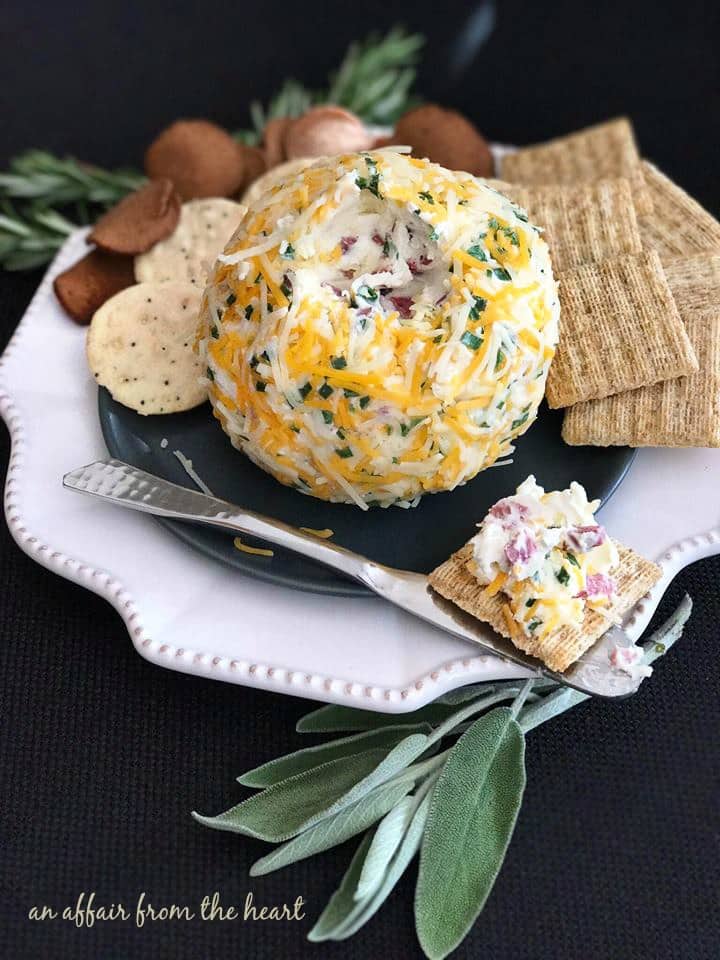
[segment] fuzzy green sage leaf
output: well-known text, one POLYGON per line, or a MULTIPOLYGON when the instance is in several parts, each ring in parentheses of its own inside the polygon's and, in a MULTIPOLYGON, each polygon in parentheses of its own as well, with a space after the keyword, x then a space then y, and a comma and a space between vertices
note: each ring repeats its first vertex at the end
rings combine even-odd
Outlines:
POLYGON ((435 789, 421 849, 415 908, 417 934, 426 955, 433 960, 446 957, 463 939, 479 914, 498 874, 514 829, 525 786, 524 737, 521 728, 508 708, 497 708, 477 721, 453 746, 435 789))

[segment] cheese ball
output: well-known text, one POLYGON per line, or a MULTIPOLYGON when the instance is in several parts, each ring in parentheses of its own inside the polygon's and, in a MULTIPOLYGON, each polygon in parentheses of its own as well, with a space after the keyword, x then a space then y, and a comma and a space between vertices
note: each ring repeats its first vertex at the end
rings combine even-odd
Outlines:
POLYGON ((479 179, 391 149, 322 159, 256 198, 213 269, 203 301, 198 342, 214 412, 234 445, 280 481, 316 498, 360 506, 414 506, 423 494, 451 490, 513 451, 513 443, 534 421, 557 341, 559 306, 547 245, 521 209, 479 179))

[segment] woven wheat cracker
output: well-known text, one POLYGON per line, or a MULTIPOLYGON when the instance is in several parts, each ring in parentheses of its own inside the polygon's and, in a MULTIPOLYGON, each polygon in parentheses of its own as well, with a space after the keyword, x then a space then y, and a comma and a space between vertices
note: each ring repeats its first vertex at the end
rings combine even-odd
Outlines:
POLYGON ((677 258, 704 252, 720 251, 720 223, 694 199, 653 165, 643 161, 643 169, 646 183, 653 202, 653 213, 640 218, 645 244, 658 252, 663 263, 670 263, 677 258))
POLYGON ((675 261, 666 267, 666 276, 698 359, 699 369, 693 374, 602 399, 576 405, 566 412, 563 427, 563 437, 566 443, 573 445, 687 446, 720 447, 720 254, 702 254, 695 257, 675 261))
POLYGON ((586 264, 628 255, 641 254, 643 246, 632 198, 631 184, 627 179, 619 178, 569 186, 521 187, 509 184, 508 196, 527 211, 532 222, 543 228, 545 239, 550 247, 554 269, 560 272, 586 264))
POLYGON ((609 629, 609 619, 618 619, 630 609, 652 586, 660 576, 660 568, 617 542, 620 563, 613 575, 617 588, 610 605, 601 614, 587 607, 582 628, 566 626, 544 638, 528 637, 519 630, 515 637, 510 635, 503 611, 507 598, 501 593, 490 597, 466 565, 472 556, 472 545, 468 543, 430 574, 429 581, 434 590, 476 618, 490 625, 499 634, 509 639, 524 652, 541 660, 551 669, 561 673, 573 663, 609 629))
POLYGON ((627 118, 619 118, 540 144, 521 149, 504 157, 501 164, 501 175, 503 179, 525 185, 565 185, 596 181, 608 178, 627 178, 630 182, 634 201, 638 214, 652 213, 652 200, 646 186, 640 159, 631 124, 627 118))
POLYGON ((560 283, 561 321, 559 345, 551 366, 547 383, 547 399, 551 408, 567 407, 583 401, 605 397, 638 387, 692 373, 698 368, 696 357, 679 314, 657 254, 652 251, 645 254, 586 265, 563 273, 560 283))

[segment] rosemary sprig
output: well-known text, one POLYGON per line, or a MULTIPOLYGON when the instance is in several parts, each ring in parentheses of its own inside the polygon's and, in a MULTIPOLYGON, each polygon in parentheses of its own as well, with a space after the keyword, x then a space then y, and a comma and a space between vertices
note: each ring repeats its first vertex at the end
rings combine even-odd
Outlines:
POLYGON ((343 106, 354 112, 368 124, 391 125, 412 103, 409 92, 416 77, 415 66, 425 39, 422 35, 407 33, 403 27, 395 26, 384 37, 373 34, 349 48, 337 70, 331 74, 328 89, 313 92, 294 79, 288 79, 266 107, 257 101, 252 102, 250 109, 253 129, 237 131, 236 136, 244 142, 253 144, 258 143, 267 120, 272 118, 298 116, 317 103, 331 103, 343 106))
POLYGON ((12 159, 8 173, 0 174, 0 194, 11 199, 39 202, 46 206, 63 206, 80 202, 109 207, 143 184, 146 178, 136 171, 124 169, 110 171, 78 161, 71 157, 62 159, 46 151, 30 150, 12 159))
POLYGON ((102 210, 112 205, 146 181, 140 173, 128 170, 107 171, 95 166, 81 163, 72 158, 59 158, 46 151, 30 150, 14 158, 10 164, 9 172, 0 175, 0 264, 7 270, 23 270, 38 267, 50 260, 71 232, 79 225, 88 223, 102 210))
POLYGON ((29 208, 23 213, 18 213, 7 201, 3 201, 0 216, 0 263, 8 271, 18 271, 39 267, 51 259, 77 225, 53 209, 29 208))
MULTIPOLYGON (((241 776, 239 782, 262 790, 217 817, 193 816, 205 825, 279 844, 250 868, 251 876, 263 875, 333 847, 356 835, 364 834, 349 868, 309 935, 310 941, 345 940, 366 924, 385 901, 416 854, 420 857, 415 902, 416 932, 426 957, 442 960, 460 944, 482 910, 502 866, 522 802, 525 783, 524 736, 542 724, 585 700, 587 696, 549 680, 527 680, 478 684, 457 690, 410 714, 390 716, 338 706, 321 707, 298 722, 298 732, 344 732, 350 735, 301 750, 263 765, 241 776)), ((644 645, 644 663, 654 662, 679 638, 692 607, 687 596, 671 617, 644 645)))

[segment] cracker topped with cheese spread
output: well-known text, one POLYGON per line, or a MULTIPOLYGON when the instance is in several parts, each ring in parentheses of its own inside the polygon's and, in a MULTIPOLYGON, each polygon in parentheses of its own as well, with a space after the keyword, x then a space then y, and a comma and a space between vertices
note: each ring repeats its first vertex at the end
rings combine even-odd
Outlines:
POLYGON ((582 485, 573 482, 567 490, 545 492, 532 475, 518 487, 516 493, 496 503, 479 525, 479 531, 465 546, 429 576, 432 588, 510 639, 520 649, 543 660, 551 669, 561 672, 574 662, 654 584, 660 575, 659 568, 610 538, 593 516, 601 501, 589 501, 582 485))

